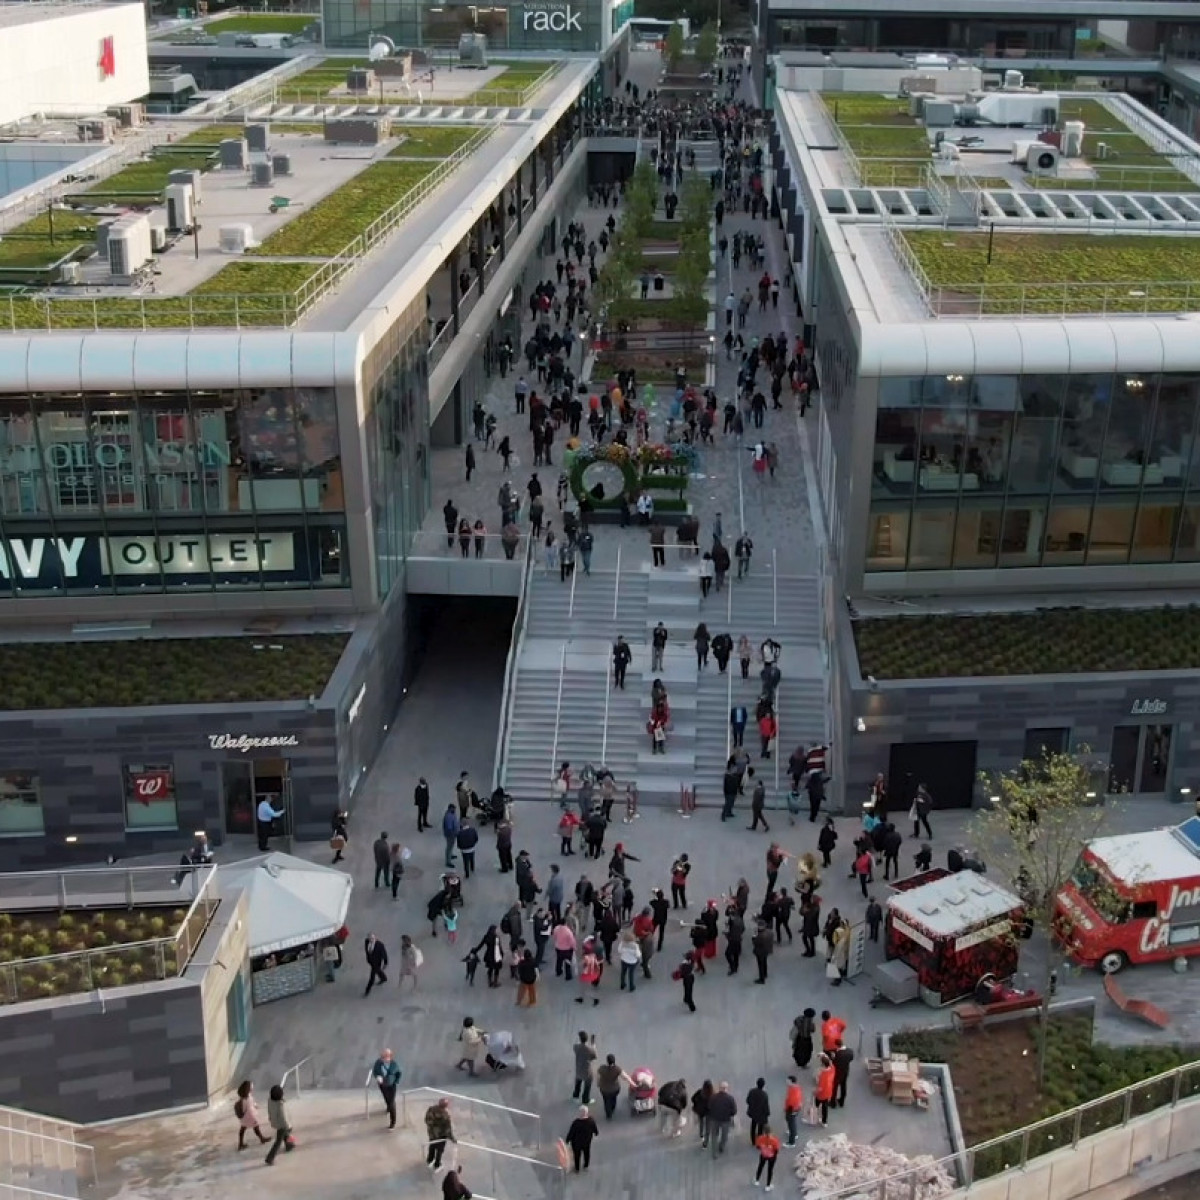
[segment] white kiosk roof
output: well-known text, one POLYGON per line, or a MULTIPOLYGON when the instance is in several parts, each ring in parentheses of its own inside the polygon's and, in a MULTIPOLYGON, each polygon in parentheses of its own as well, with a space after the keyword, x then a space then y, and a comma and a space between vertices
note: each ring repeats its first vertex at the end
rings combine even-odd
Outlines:
POLYGON ((218 878, 221 889, 239 889, 247 892, 247 909, 249 916, 249 954, 253 957, 280 952, 330 936, 343 926, 353 885, 349 874, 282 853, 272 852, 220 867, 218 878))
POLYGON ((953 936, 987 921, 1006 915, 1022 905, 1019 898, 975 872, 964 871, 952 874, 890 897, 887 902, 887 908, 897 916, 937 937, 953 936))

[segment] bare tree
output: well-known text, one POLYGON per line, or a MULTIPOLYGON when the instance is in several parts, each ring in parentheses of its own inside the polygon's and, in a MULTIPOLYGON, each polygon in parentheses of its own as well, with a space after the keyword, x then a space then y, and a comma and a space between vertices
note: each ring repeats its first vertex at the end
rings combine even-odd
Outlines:
MULTIPOLYGON (((973 848, 984 858, 990 871, 1010 883, 1023 902, 1026 918, 1050 938, 1041 987, 1039 1054, 1039 1087, 1044 1077, 1051 980, 1057 962, 1053 932, 1056 896, 1072 876, 1084 845, 1102 834, 1109 814, 1097 796, 1104 786, 1089 747, 1080 745, 1073 754, 1044 751, 1040 759, 1025 761, 1015 770, 981 778, 991 800, 987 808, 977 813, 972 823, 973 848)), ((1014 929, 1009 936, 1019 937, 1022 931, 1014 929)))

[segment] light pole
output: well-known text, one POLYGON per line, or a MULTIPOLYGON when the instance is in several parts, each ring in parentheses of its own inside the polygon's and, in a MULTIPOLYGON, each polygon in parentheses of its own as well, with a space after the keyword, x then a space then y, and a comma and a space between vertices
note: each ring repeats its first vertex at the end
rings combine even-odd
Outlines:
POLYGON ((709 345, 709 358, 712 375, 711 385, 715 387, 716 383, 716 366, 715 335, 710 334, 708 339, 709 345))

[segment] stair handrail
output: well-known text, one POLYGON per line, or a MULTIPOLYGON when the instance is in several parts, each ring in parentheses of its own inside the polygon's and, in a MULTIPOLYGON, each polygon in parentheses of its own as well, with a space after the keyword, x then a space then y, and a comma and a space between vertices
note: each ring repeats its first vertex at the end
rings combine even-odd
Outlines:
POLYGON ((510 740, 515 702, 514 695, 517 666, 524 642, 527 619, 529 582, 533 557, 534 538, 530 534, 526 539, 525 551, 518 591, 517 609, 514 618, 509 649, 506 660, 502 694, 502 707, 498 726, 493 775, 493 789, 505 786, 508 745, 510 740))
MULTIPOLYGON (((480 1107, 504 1112, 512 1116, 530 1120, 534 1123, 533 1127, 536 1148, 540 1150, 542 1146, 541 1124, 542 1120, 540 1114, 468 1095, 428 1086, 420 1086, 404 1090, 399 1093, 401 1116, 402 1121, 407 1124, 407 1104, 409 1097, 422 1093, 453 1100, 480 1107)), ((367 1082, 368 1088, 373 1080, 369 1074, 367 1082)), ((508 1156, 519 1158, 523 1156, 509 1154, 508 1156)), ((498 1150, 494 1153, 503 1154, 507 1153, 498 1150)), ((530 1160, 546 1165, 538 1160, 530 1160)))
POLYGON ((573 619, 573 614, 576 584, 578 573, 572 564, 571 577, 571 582, 569 606, 568 617, 573 619))
POLYGON ((559 736, 559 729, 565 665, 566 643, 561 647, 559 678, 557 691, 553 739, 552 743, 550 776, 551 784, 551 795, 554 796, 553 784, 556 777, 557 767, 557 748, 559 736))
POLYGON ((726 749, 725 758, 727 764, 732 753, 732 699, 733 671, 732 664, 726 673, 727 681, 726 733, 726 749))
POLYGON ((610 684, 608 663, 606 662, 603 675, 605 693, 601 751, 599 761, 600 765, 605 765, 607 756, 607 746, 610 704, 611 694, 616 683, 610 684))
MULTIPOLYGON (((297 1098, 302 1095, 302 1087, 299 1073, 301 1068, 312 1063, 311 1055, 300 1060, 287 1069, 280 1078, 279 1087, 286 1088, 288 1077, 294 1074, 297 1098)), ((312 1068, 313 1074, 315 1082, 315 1068, 312 1068)))
POLYGON ((24 1137, 32 1141, 53 1146, 53 1154, 57 1169, 64 1170, 63 1159, 63 1146, 71 1149, 69 1169, 80 1175, 80 1158, 88 1161, 87 1175, 91 1185, 98 1183, 95 1149, 91 1144, 79 1140, 73 1134, 84 1127, 78 1123, 9 1106, 0 1106, 0 1134, 7 1134, 10 1147, 10 1162, 12 1158, 11 1148, 14 1137, 24 1137), (61 1137, 39 1131, 43 1125, 58 1126, 64 1132, 69 1132, 73 1136, 61 1137), (39 1129, 22 1128, 14 1123, 17 1117, 26 1123, 37 1122, 39 1129))
POLYGON ((614 588, 613 617, 614 622, 617 620, 618 608, 621 556, 621 547, 618 543, 614 588))
POLYGON ((772 546, 772 589, 773 609, 772 624, 778 626, 778 606, 777 585, 778 577, 777 548, 772 546))

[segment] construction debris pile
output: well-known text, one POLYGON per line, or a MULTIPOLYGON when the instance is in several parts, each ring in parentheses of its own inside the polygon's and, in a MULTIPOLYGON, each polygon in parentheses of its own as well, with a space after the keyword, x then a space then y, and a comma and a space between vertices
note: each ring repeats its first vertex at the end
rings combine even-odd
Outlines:
POLYGON ((838 1200, 879 1200, 880 1194, 877 1185, 880 1180, 900 1176, 888 1190, 887 1200, 937 1200, 954 1190, 955 1184, 949 1172, 928 1154, 910 1158, 888 1147, 852 1144, 844 1133, 827 1138, 811 1141, 797 1157, 795 1167, 804 1200, 821 1200, 825 1197, 862 1184, 862 1193, 845 1193, 838 1200))

